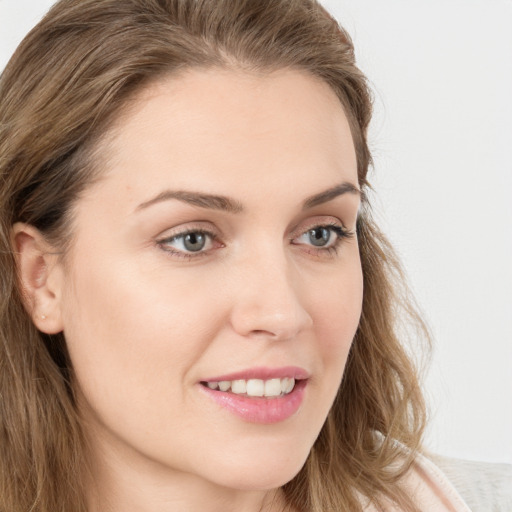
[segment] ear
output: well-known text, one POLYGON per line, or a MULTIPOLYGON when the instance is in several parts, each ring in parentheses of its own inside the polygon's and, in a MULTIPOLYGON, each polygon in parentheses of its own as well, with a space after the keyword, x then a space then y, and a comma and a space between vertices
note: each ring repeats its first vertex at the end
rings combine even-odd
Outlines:
POLYGON ((63 271, 59 256, 46 240, 40 231, 30 225, 22 223, 16 223, 12 230, 12 240, 18 267, 18 272, 22 287, 24 304, 34 323, 39 330, 48 334, 56 334, 63 330, 61 307, 62 289, 64 281, 63 271))

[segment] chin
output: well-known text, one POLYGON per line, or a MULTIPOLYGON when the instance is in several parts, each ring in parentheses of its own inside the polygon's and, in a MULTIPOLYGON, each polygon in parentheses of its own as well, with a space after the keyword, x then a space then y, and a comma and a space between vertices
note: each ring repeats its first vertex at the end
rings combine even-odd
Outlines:
POLYGON ((293 479, 298 473, 304 464, 288 467, 269 468, 268 466, 255 468, 247 467, 231 475, 226 475, 219 481, 215 481, 215 483, 224 487, 246 491, 262 491, 275 489, 281 487, 293 479))
POLYGON ((279 488, 293 479, 303 467, 309 454, 309 450, 284 451, 267 449, 254 456, 241 457, 235 453, 233 457, 228 457, 217 465, 214 472, 210 472, 210 480, 224 487, 249 491, 258 491, 279 488))

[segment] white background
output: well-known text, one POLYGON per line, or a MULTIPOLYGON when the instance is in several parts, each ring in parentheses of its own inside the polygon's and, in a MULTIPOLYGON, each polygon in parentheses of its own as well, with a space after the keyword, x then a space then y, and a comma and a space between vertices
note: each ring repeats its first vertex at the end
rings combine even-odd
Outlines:
MULTIPOLYGON (((435 335, 435 351, 425 388, 433 414, 426 446, 442 454, 472 459, 512 463, 512 37, 512 0, 323 0, 325 4, 351 34, 355 42, 359 64, 371 80, 375 94, 375 115, 370 137, 375 163, 376 208, 384 228, 394 243, 406 267, 413 289, 435 335)), ((53 2, 46 0, 0 0, 0 70, 20 40, 53 2)))

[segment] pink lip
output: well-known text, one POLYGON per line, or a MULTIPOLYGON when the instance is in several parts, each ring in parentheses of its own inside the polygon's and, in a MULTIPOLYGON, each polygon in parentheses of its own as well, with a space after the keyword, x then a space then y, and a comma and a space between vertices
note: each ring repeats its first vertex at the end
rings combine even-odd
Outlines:
POLYGON ((213 382, 239 380, 258 379, 267 380, 273 378, 283 378, 287 377, 296 379, 295 387, 289 394, 282 396, 269 398, 261 397, 251 397, 218 390, 213 390, 199 382, 199 389, 219 405, 247 422, 265 424, 270 424, 280 422, 289 418, 298 411, 303 401, 309 376, 308 372, 298 367, 272 368, 255 368, 204 380, 200 382, 213 382))
POLYGON ((307 371, 299 367, 290 366, 288 367, 275 368, 261 367, 257 367, 219 376, 202 379, 201 382, 212 382, 229 381, 243 379, 243 380, 254 379, 268 380, 274 378, 293 378, 297 380, 301 380, 308 379, 310 375, 307 371))

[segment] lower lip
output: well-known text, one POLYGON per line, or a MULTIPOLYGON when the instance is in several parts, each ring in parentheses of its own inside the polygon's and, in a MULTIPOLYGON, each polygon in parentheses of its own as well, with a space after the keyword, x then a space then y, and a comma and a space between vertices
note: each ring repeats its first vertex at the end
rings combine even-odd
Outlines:
POLYGON ((297 412, 301 405, 304 397, 307 380, 299 380, 292 391, 286 395, 274 398, 256 397, 248 397, 244 395, 237 395, 233 393, 214 390, 200 384, 199 385, 203 392, 218 404, 247 422, 265 424, 277 423, 285 420, 289 418, 297 412))

